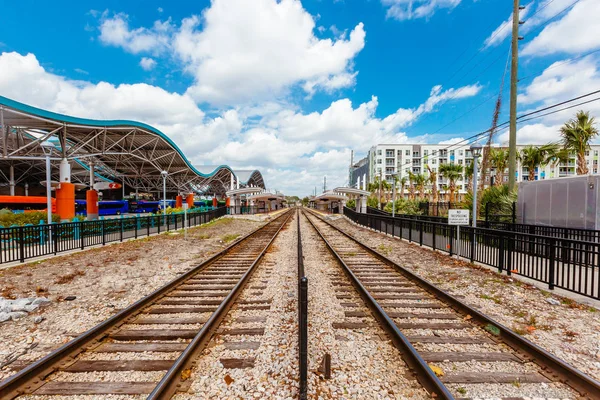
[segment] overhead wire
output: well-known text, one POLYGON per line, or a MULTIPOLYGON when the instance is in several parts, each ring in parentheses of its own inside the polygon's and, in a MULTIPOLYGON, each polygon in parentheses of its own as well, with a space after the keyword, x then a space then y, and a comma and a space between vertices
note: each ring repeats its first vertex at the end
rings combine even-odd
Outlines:
MULTIPOLYGON (((553 104, 519 116, 517 118, 517 123, 521 123, 538 118, 556 113, 585 104, 600 100, 600 97, 556 110, 540 115, 536 115, 548 110, 594 95, 600 93, 600 89, 576 97, 553 104)), ((412 157, 411 161, 397 167, 399 169, 413 164, 414 159, 421 160, 426 157, 438 155, 436 154, 440 151, 447 150, 462 144, 470 144, 479 140, 489 133, 493 128, 489 128, 476 134, 461 140, 455 143, 450 144, 444 148, 439 149, 439 151, 433 150, 431 154, 427 156, 412 157)), ((510 121, 506 121, 497 125, 495 128, 496 129, 509 125, 510 121)))

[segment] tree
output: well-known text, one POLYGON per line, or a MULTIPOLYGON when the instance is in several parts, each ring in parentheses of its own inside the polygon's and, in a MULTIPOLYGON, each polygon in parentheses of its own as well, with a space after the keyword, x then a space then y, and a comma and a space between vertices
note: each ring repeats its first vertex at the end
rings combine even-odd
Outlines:
POLYGON ((455 200, 454 194, 456 190, 456 181, 461 178, 463 171, 463 166, 458 164, 441 164, 439 170, 441 175, 448 179, 449 183, 449 202, 452 204, 455 200))
POLYGON ((309 197, 304 197, 302 200, 302 205, 305 207, 307 207, 309 203, 309 197))
POLYGON ((465 166, 464 169, 465 174, 465 178, 467 182, 467 191, 472 191, 473 189, 473 182, 474 168, 474 164, 472 161, 471 163, 465 166))
POLYGON ((596 118, 590 117, 589 113, 582 110, 577 113, 575 117, 567 122, 560 128, 560 132, 564 149, 574 152, 577 156, 577 175, 585 175, 589 173, 585 156, 586 151, 590 150, 590 141, 598 135, 598 129, 594 126, 596 118))
POLYGON ((414 180, 416 176, 416 175, 411 172, 409 172, 409 200, 414 200, 415 196, 415 189, 414 180))
POLYGON ((433 199, 431 200, 435 203, 438 203, 439 199, 437 185, 437 173, 434 169, 433 171, 427 164, 427 168, 429 172, 428 182, 429 181, 432 185, 432 193, 433 199))
POLYGON ((427 180, 426 176, 421 174, 418 174, 414 176, 414 182, 416 190, 419 192, 419 199, 423 199, 425 194, 425 190, 424 190, 427 180))
POLYGON ((552 161, 558 152, 557 151, 557 146, 553 144, 548 144, 540 146, 528 146, 522 149, 518 156, 519 159, 522 165, 528 168, 528 180, 533 181, 535 178, 535 168, 541 166, 545 165, 552 161))
POLYGON ((405 188, 407 182, 407 178, 406 177, 402 177, 400 180, 401 188, 401 198, 404 198, 405 188))
POLYGON ((503 186, 503 174, 505 170, 508 166, 508 151, 504 149, 491 149, 489 156, 489 160, 492 166, 495 170, 495 186, 503 186))

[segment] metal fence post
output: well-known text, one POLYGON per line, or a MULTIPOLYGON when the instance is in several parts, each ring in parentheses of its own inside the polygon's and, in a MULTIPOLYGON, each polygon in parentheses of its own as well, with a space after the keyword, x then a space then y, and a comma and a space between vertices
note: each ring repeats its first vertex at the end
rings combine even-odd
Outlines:
POLYGON ((423 244, 423 222, 421 221, 419 221, 419 243, 421 247, 423 244))
POLYGON ((432 223, 432 246, 434 252, 436 249, 436 227, 435 223, 432 223))
POLYGON ((85 245, 84 244, 84 230, 83 230, 85 222, 78 222, 79 230, 80 242, 81 246, 81 250, 84 250, 85 245))
POLYGON ((413 242, 412 241, 412 231, 413 221, 412 219, 408 221, 409 227, 409 243, 413 242))
POLYGON ((136 240, 138 237, 138 224, 140 224, 139 217, 135 217, 136 219, 135 224, 134 222, 135 228, 135 236, 134 236, 136 240))
POLYGON ((471 240, 471 247, 470 262, 473 263, 475 258, 475 245, 476 235, 475 228, 470 228, 472 229, 471 240))
POLYGON ((452 258, 453 252, 453 235, 454 237, 453 233, 454 231, 453 226, 447 226, 448 229, 450 234, 449 235, 449 254, 452 258))
POLYGON ((123 219, 121 216, 120 221, 120 240, 122 243, 123 239, 123 232, 124 228, 123 219))
POLYGON ((19 237, 20 245, 19 243, 20 251, 20 262, 22 262, 22 264, 25 260, 25 255, 24 236, 24 227, 19 227, 19 237))
POLYGON ((57 226, 53 226, 52 224, 49 225, 50 233, 50 234, 53 240, 54 246, 54 254, 55 256, 58 252, 58 224, 57 226))
POLYGON ((299 382, 299 397, 303 400, 307 398, 307 377, 308 361, 307 361, 308 345, 308 281, 306 277, 302 277, 300 281, 299 306, 300 307, 299 334, 299 382))
POLYGON ((504 261, 505 241, 505 236, 504 234, 500 234, 499 241, 499 246, 498 263, 497 268, 498 266, 498 272, 501 273, 504 267, 504 261))
POLYGON ((556 247, 556 241, 553 237, 550 240, 549 268, 548 281, 548 286, 549 290, 553 290, 555 285, 555 265, 556 259, 555 255, 556 247))

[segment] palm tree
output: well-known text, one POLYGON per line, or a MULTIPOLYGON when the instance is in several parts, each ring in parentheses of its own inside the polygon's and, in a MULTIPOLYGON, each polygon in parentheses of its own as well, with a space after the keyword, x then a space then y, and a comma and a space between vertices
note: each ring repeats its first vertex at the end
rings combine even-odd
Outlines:
POLYGON ((400 180, 401 188, 401 194, 402 198, 404 198, 405 188, 407 182, 407 178, 406 177, 402 177, 400 180))
POLYGON ((535 168, 541 166, 545 165, 552 161, 556 157, 557 151, 556 145, 552 144, 548 144, 540 146, 528 146, 522 149, 518 156, 519 159, 522 165, 528 168, 528 180, 533 181, 535 178, 535 168))
POLYGON ((415 186, 414 182, 415 182, 416 175, 411 172, 409 172, 409 198, 410 200, 414 200, 415 198, 415 186))
POLYGON ((453 203, 455 200, 454 194, 456 190, 456 181, 462 176, 463 170, 463 166, 458 164, 442 164, 439 168, 440 174, 449 180, 449 202, 453 203))
POLYGON ((585 156, 586 151, 590 149, 590 141, 598 135, 598 129, 594 126, 596 118, 590 117, 589 113, 582 110, 576 113, 575 118, 568 121, 560 128, 560 132, 563 139, 563 147, 576 153, 577 157, 577 175, 585 175, 589 173, 585 156))
POLYGON ((422 199, 424 198, 425 192, 424 188, 427 181, 427 179, 425 175, 419 174, 414 177, 415 186, 419 193, 419 198, 422 199))
POLYGON ((438 203, 439 199, 437 185, 437 173, 434 169, 433 171, 427 164, 427 168, 429 172, 428 182, 429 181, 432 185, 432 192, 433 200, 432 198, 433 203, 438 203))
POLYGON ((382 181, 382 185, 381 185, 383 192, 383 197, 385 201, 386 202, 381 204, 387 204, 388 201, 389 203, 390 195, 390 191, 392 187, 390 183, 388 183, 385 179, 383 180, 382 181))
POLYGON ((467 191, 472 191, 473 189, 473 182, 474 168, 474 164, 472 161, 471 163, 465 166, 464 170, 465 174, 465 178, 467 181, 467 191))
POLYGON ((495 186, 503 186, 503 174, 508 165, 508 151, 504 149, 491 149, 489 156, 489 160, 492 166, 495 170, 495 186))

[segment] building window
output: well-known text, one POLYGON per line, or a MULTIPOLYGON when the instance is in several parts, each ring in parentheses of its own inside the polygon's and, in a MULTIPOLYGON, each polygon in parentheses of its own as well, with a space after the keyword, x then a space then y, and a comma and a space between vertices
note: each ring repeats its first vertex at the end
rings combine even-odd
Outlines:
POLYGON ((459 156, 463 156, 464 155, 464 151, 463 150, 459 150, 459 156))
POLYGON ((461 159, 459 159, 458 162, 459 165, 462 165, 463 164, 463 160, 461 159))
POLYGON ((423 153, 424 156, 428 156, 428 150, 424 150, 423 153))
POLYGON ((377 164, 382 164, 382 159, 377 159, 377 164))
POLYGON ((410 150, 405 150, 405 154, 406 156, 410 156, 410 150))
POLYGON ((437 161, 434 157, 431 161, 431 164, 434 165, 435 165, 437 161))
POLYGON ((401 157, 401 150, 398 150, 397 152, 397 156, 400 157, 401 157))
POLYGON ((377 150, 377 155, 381 155, 380 156, 382 155, 382 150, 377 150))
POLYGON ((452 156, 455 154, 453 149, 452 151, 451 149, 450 154, 452 156))
POLYGON ((387 151, 386 149, 386 157, 393 158, 394 156, 394 150, 392 150, 388 149, 387 151))
POLYGON ((586 158, 588 155, 589 157, 590 152, 589 154, 589 150, 586 150, 585 153, 586 158))

